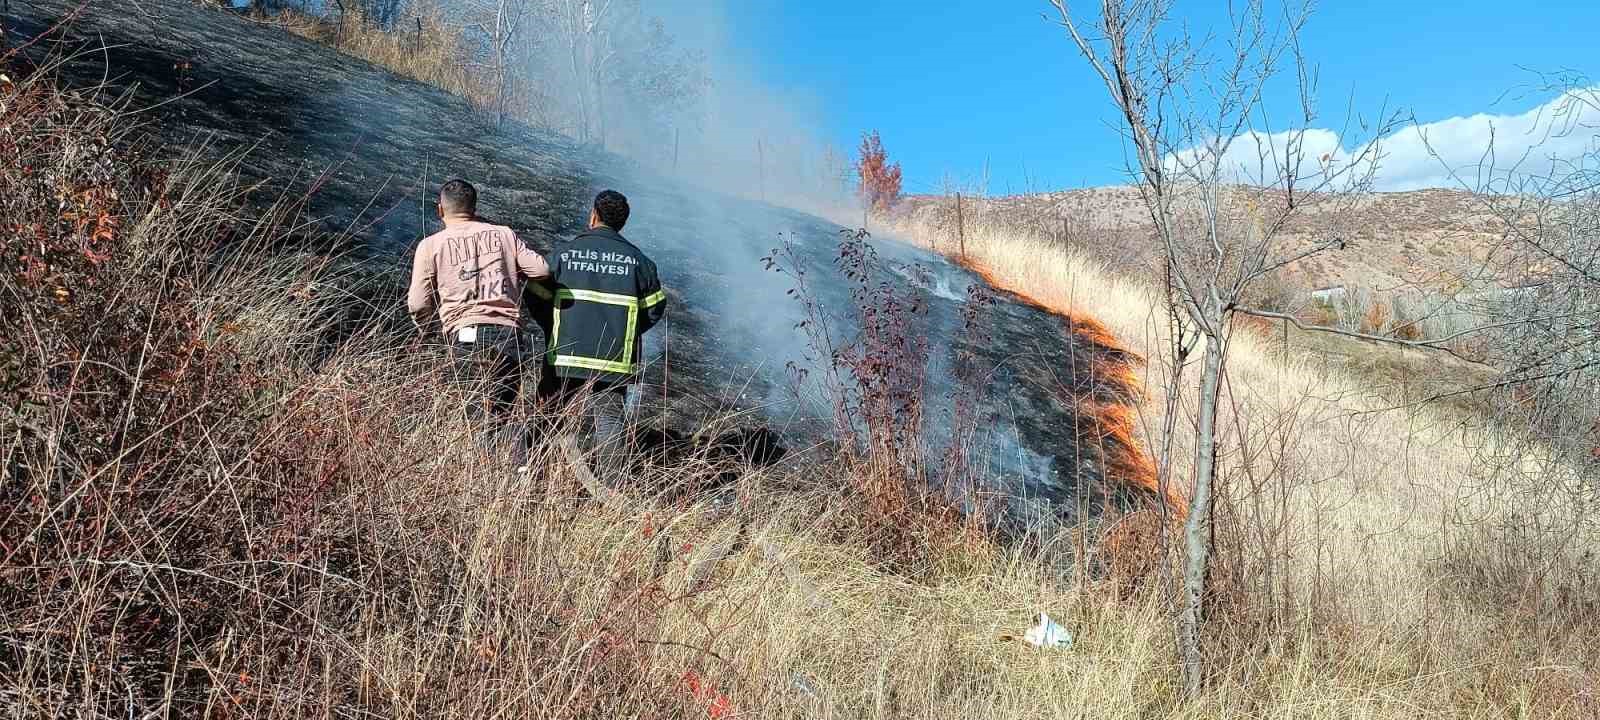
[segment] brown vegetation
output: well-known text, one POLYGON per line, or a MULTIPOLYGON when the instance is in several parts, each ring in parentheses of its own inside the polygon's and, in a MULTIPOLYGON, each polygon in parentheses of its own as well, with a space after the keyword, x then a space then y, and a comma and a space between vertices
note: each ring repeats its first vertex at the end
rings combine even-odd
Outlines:
MULTIPOLYGON (((357 10, 331 17, 327 17, 286 9, 275 9, 270 14, 258 11, 256 20, 323 44, 406 77, 438 87, 467 100, 477 108, 497 107, 499 88, 487 75, 475 68, 469 57, 470 50, 461 27, 447 21, 437 10, 416 15, 411 33, 400 29, 385 29, 357 10)), ((513 96, 525 95, 528 91, 514 80, 507 92, 513 96)), ((527 103, 510 102, 507 106, 514 109, 513 115, 525 120, 534 119, 514 111, 527 103)))
MULTIPOLYGON (((1433 189, 1372 194, 1345 223, 1353 230, 1344 250, 1290 264, 1282 280, 1309 289, 1339 285, 1390 288, 1415 285, 1442 291, 1458 290, 1467 270, 1501 239, 1483 199, 1465 191, 1433 189), (1406 242, 1428 247, 1427 257, 1405 251, 1406 242)), ((980 214, 990 223, 1009 225, 1014 232, 1042 235, 1029 225, 1058 225, 1064 215, 1088 226, 1083 231, 1102 260, 1124 253, 1135 272, 1158 268, 1149 217, 1133 186, 1117 186, 1001 197, 984 197, 980 189, 966 195, 969 216, 980 214)), ((1290 223, 1284 232, 1291 244, 1283 249, 1288 256, 1309 247, 1317 229, 1329 221, 1317 213, 1314 208, 1290 223)), ((907 197, 905 213, 934 215, 955 201, 951 196, 916 195, 907 197)))
MULTIPOLYGON (((948 601, 969 578, 991 578, 1022 592, 1048 577, 1042 569, 1017 568, 946 503, 918 489, 898 410, 900 380, 872 384, 889 346, 867 346, 846 366, 875 388, 865 402, 889 434, 810 471, 848 483, 769 484, 761 467, 736 466, 730 507, 684 488, 715 486, 729 468, 696 455, 641 465, 624 484, 636 493, 625 503, 583 502, 561 453, 542 454, 543 482, 514 474, 502 459, 477 452, 436 348, 407 348, 391 279, 288 247, 328 244, 301 237, 297 198, 256 217, 244 212, 227 166, 140 162, 141 138, 118 106, 52 88, 47 71, 0 87, 0 181, 14 238, 0 253, 8 311, 3 317, 6 392, 1 427, 6 508, 0 523, 0 700, 24 716, 300 717, 357 714, 397 717, 630 717, 734 712, 767 715, 828 714, 877 705, 900 717, 962 714, 949 691, 986 677, 990 653, 960 638, 987 636, 1030 615, 988 607, 958 620, 948 601), (907 639, 906 620, 932 626, 907 639), (875 680, 872 668, 886 661, 896 670, 875 680)), ((1030 603, 1063 604, 1067 590, 1057 585, 1030 603)), ((870 292, 860 310, 880 312, 870 292)))
MULTIPOLYGON (((544 483, 513 477, 503 461, 471 451, 436 349, 405 351, 391 330, 394 283, 311 254, 258 249, 292 245, 296 201, 254 220, 237 208, 227 167, 169 169, 144 161, 127 119, 87 94, 63 95, 37 76, 0 84, 0 197, 8 241, 0 253, 6 303, 0 419, 0 702, 20 716, 383 717, 1043 717, 1594 717, 1600 709, 1593 488, 1567 465, 1536 454, 1508 456, 1497 433, 1466 429, 1449 411, 1378 412, 1391 403, 1341 372, 1282 357, 1259 338, 1238 336, 1225 383, 1214 659, 1222 679, 1197 698, 1181 699, 1173 683, 1169 604, 1161 586, 1167 519, 1137 514, 1107 527, 1088 522, 1075 533, 1113 576, 1063 578, 1028 547, 1010 550, 938 521, 884 538, 885 526, 947 506, 910 494, 898 417, 879 416, 881 439, 812 472, 841 483, 780 490, 760 467, 737 468, 732 509, 671 488, 711 484, 723 472, 702 458, 640 469, 627 505, 584 504, 557 456, 544 483), (1044 607, 1070 625, 1079 639, 1070 651, 1047 651, 996 642, 1044 607), (367 303, 353 329, 333 307, 354 296, 367 303)), ((1144 284, 1114 275, 1054 242, 978 224, 967 239, 974 269, 1148 359, 1163 358, 1158 299, 1144 284)), ((1160 362, 1126 369, 1150 400, 1107 429, 1148 443, 1164 414, 1160 362)), ((937 229, 909 223, 903 230, 924 246, 949 247, 937 229)), ((895 410, 904 377, 880 386, 879 406, 895 410)), ((885 332, 892 358, 915 349, 885 332)))
POLYGON ((859 177, 861 198, 865 206, 876 212, 886 212, 894 208, 900 200, 902 173, 899 163, 890 163, 878 132, 873 131, 864 135, 858 152, 857 173, 859 177))

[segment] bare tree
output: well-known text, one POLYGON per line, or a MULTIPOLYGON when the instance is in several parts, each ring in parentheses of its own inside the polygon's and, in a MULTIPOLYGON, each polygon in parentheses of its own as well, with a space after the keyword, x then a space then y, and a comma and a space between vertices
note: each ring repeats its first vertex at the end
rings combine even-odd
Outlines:
POLYGON ((497 127, 503 125, 507 113, 508 92, 513 72, 512 63, 513 51, 532 15, 533 0, 487 0, 479 6, 478 14, 486 19, 474 25, 486 38, 493 60, 492 70, 495 84, 495 114, 497 127))
MULTIPOLYGON (((1188 514, 1184 530, 1185 558, 1177 638, 1185 690, 1197 694, 1205 682, 1201 628, 1205 620, 1218 447, 1217 418, 1234 317, 1252 285, 1288 264, 1342 247, 1345 241, 1332 229, 1352 214, 1361 195, 1370 190, 1378 144, 1361 142, 1354 157, 1334 148, 1319 154, 1308 131, 1315 119, 1315 72, 1300 53, 1299 34, 1309 13, 1306 5, 1269 10, 1264 0, 1232 4, 1226 54, 1217 55, 1169 21, 1169 0, 1104 0, 1094 15, 1076 14, 1071 0, 1049 0, 1067 34, 1103 84, 1120 117, 1133 157, 1130 170, 1154 225, 1164 257, 1170 309, 1170 397, 1179 396, 1190 354, 1204 345, 1196 396, 1197 418, 1188 514), (1276 133, 1262 100, 1269 79, 1290 72, 1300 93, 1294 121, 1276 133), (1314 207, 1331 222, 1312 247, 1287 253, 1282 237, 1289 220, 1314 207)), ((1177 430, 1170 411, 1157 461, 1163 485, 1172 481, 1171 435, 1177 430)), ((1381 137, 1382 129, 1365 130, 1353 118, 1346 121, 1345 134, 1367 131, 1381 137)))
POLYGON ((1507 161, 1498 161, 1492 147, 1474 173, 1475 185, 1458 179, 1462 186, 1473 190, 1496 219, 1503 243, 1491 253, 1488 270, 1502 291, 1502 301, 1492 305, 1488 357, 1502 370, 1496 389, 1509 396, 1502 406, 1519 415, 1518 420, 1534 431, 1530 439, 1554 450, 1575 463, 1600 470, 1600 316, 1600 169, 1600 92, 1582 75, 1555 77, 1540 88, 1560 92, 1544 130, 1552 137, 1580 136, 1586 149, 1579 157, 1545 157, 1537 147, 1507 161))
POLYGON ((708 82, 704 69, 704 59, 698 54, 678 50, 661 19, 646 16, 640 0, 545 0, 564 58, 575 116, 575 136, 582 142, 610 143, 615 126, 638 131, 642 122, 652 131, 664 131, 673 117, 693 107, 708 82), (613 111, 625 105, 627 113, 613 111))
POLYGON ((600 106, 604 69, 616 56, 614 27, 623 22, 628 10, 615 0, 552 0, 551 6, 558 31, 564 43, 575 96, 573 100, 577 111, 577 138, 583 143, 599 137, 603 143, 604 129, 603 114, 600 106))

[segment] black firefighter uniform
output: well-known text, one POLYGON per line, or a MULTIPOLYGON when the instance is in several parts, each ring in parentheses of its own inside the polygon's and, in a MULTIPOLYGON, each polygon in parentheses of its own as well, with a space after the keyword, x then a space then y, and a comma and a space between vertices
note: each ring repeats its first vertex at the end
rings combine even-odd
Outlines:
POLYGON ((601 386, 632 382, 639 370, 641 337, 664 317, 665 299, 655 264, 621 234, 604 226, 583 232, 570 240, 556 241, 548 255, 550 278, 527 286, 536 301, 534 314, 546 331, 547 349, 543 361, 546 378, 585 382, 592 381, 601 386))

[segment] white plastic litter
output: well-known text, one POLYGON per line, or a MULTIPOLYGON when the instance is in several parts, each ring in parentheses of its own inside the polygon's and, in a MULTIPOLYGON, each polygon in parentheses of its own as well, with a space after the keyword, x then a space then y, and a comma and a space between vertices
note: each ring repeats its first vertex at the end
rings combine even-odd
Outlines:
POLYGON ((1036 624, 1025 632, 1023 639, 1026 643, 1045 648, 1058 648, 1071 646, 1073 640, 1071 634, 1065 627, 1055 622, 1044 612, 1038 614, 1036 624))

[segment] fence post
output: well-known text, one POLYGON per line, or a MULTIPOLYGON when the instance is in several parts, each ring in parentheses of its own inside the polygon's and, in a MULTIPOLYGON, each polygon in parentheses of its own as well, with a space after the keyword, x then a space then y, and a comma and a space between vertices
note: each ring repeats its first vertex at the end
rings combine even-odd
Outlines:
POLYGON ((959 246, 960 257, 965 260, 967 256, 965 245, 964 232, 964 221, 963 200, 962 195, 959 191, 956 195, 956 202, 959 246))
POLYGON ((415 18, 416 29, 415 36, 415 50, 419 55, 422 50, 422 40, 421 42, 422 26, 420 15, 415 18))

